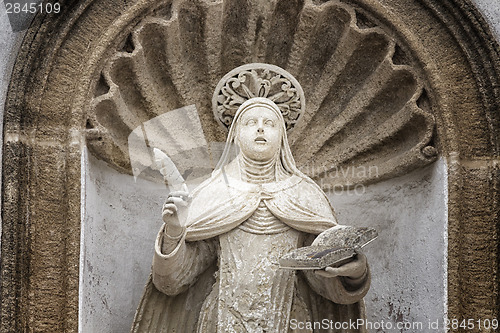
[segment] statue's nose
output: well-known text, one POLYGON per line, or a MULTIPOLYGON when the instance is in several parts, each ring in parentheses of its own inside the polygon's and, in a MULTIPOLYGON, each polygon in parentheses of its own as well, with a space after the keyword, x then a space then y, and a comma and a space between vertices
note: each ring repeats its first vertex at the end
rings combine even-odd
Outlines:
POLYGON ((258 127, 257 129, 258 133, 263 133, 264 131, 264 124, 263 119, 258 119, 258 127))

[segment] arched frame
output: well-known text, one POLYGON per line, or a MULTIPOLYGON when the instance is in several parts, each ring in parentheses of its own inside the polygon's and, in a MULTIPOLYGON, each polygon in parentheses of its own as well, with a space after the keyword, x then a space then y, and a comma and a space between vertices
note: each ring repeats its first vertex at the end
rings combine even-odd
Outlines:
MULTIPOLYGON (((78 296, 81 207, 81 157, 86 138, 86 104, 93 92, 102 62, 118 47, 117 42, 125 39, 132 29, 154 6, 154 1, 83 0, 60 1, 64 13, 57 15, 38 15, 27 32, 13 71, 5 108, 3 158, 1 291, 0 332, 44 331, 55 332, 78 332, 78 296)), ((369 12, 409 46, 414 56, 420 63, 430 87, 430 96, 436 120, 435 144, 448 164, 448 317, 460 319, 475 319, 498 318, 499 302, 498 281, 498 232, 500 188, 499 152, 500 148, 500 51, 485 21, 468 0, 347 0, 343 3, 362 8, 369 12)), ((236 6, 247 2, 232 0, 224 3, 236 6)))

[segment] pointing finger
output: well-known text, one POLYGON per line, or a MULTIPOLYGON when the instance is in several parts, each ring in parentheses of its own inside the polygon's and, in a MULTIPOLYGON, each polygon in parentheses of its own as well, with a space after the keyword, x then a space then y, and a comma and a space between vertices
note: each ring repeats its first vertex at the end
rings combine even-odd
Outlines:
POLYGON ((177 208, 175 204, 171 203, 166 203, 165 205, 164 203, 163 209, 166 210, 170 210, 174 212, 177 211, 177 208))
POLYGON ((178 190, 180 191, 173 191, 169 193, 169 197, 185 197, 189 196, 189 192, 182 190, 178 190))
POLYGON ((183 199, 176 197, 170 197, 165 201, 168 203, 173 203, 177 204, 181 206, 187 206, 188 203, 183 199))
POLYGON ((174 213, 172 210, 168 209, 164 209, 162 213, 162 216, 169 215, 173 215, 174 213))

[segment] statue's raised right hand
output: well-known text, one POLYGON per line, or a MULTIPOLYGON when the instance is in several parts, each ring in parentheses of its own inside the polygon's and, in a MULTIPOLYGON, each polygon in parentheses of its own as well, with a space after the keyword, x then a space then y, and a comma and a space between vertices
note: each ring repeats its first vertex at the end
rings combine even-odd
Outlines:
POLYGON ((188 189, 184 183, 181 190, 175 191, 170 192, 168 197, 162 209, 162 220, 166 223, 167 227, 167 234, 171 236, 176 236, 180 235, 183 231, 185 221, 183 221, 187 214, 187 207, 190 199, 188 189))

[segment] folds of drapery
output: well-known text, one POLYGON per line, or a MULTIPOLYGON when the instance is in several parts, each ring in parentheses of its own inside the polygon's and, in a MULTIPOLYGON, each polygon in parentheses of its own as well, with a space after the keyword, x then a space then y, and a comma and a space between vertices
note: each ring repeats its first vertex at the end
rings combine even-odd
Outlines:
POLYGON ((194 241, 212 238, 232 230, 249 218, 257 208, 261 199, 277 218, 292 228, 306 233, 317 234, 336 225, 336 220, 328 200, 323 192, 309 179, 293 176, 278 182, 266 184, 251 184, 229 177, 224 177, 220 172, 206 184, 202 184, 198 190, 192 194, 192 199, 187 220, 187 230, 186 241, 194 241))
MULTIPOLYGON (((187 220, 187 230, 179 247, 190 246, 194 252, 201 241, 215 239, 220 235, 232 230, 248 219, 257 208, 261 199, 276 217, 292 228, 308 234, 316 235, 337 224, 333 211, 328 200, 320 188, 309 179, 294 175, 284 180, 267 184, 250 184, 224 175, 220 172, 200 186, 193 192, 187 220)), ((157 289, 150 278, 147 284, 133 323, 132 333, 196 332, 200 316, 211 317, 215 327, 217 318, 216 314, 210 312, 213 307, 203 308, 206 313, 201 313, 203 303, 214 287, 217 265, 215 261, 187 288, 179 289, 180 293, 169 297, 157 289)), ((362 299, 369 287, 370 281, 369 273, 364 284, 356 290, 350 291, 343 286, 341 278, 327 279, 298 272, 296 280, 291 319, 316 321, 329 320, 336 322, 351 322, 365 317, 362 299), (338 302, 332 302, 332 298, 338 302)), ((362 326, 355 329, 312 330, 312 332, 366 332, 362 326)), ((165 265, 170 265, 168 256, 156 253, 166 260, 165 265)), ((288 332, 297 332, 290 327, 288 332)))

